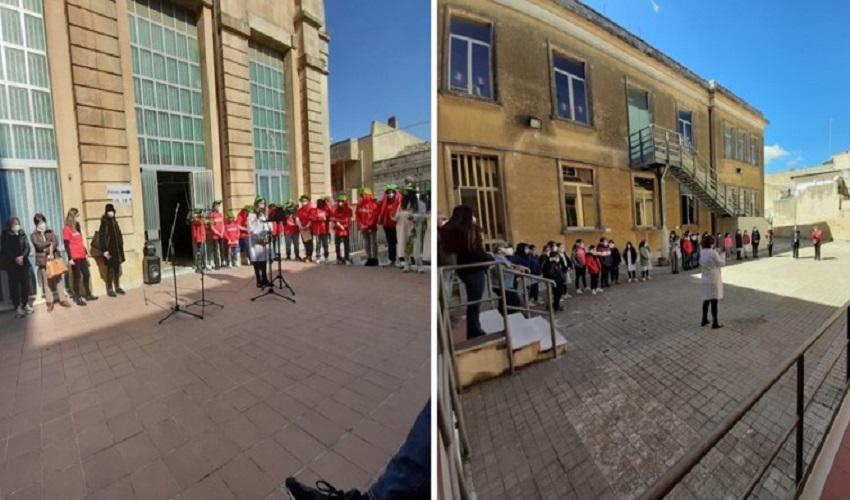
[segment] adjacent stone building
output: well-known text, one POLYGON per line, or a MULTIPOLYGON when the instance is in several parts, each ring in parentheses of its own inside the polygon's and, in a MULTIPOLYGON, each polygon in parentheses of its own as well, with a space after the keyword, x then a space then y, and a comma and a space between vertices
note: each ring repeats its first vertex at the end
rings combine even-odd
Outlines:
MULTIPOLYGON (((146 240, 162 244, 167 238, 178 202, 180 221, 191 207, 209 207, 214 199, 223 199, 226 210, 250 203, 258 192, 275 201, 305 193, 329 193, 330 181, 327 81, 328 46, 323 1, 273 2, 259 0, 14 0, 0 3, 0 47, 4 62, 0 87, 0 221, 17 214, 29 233, 34 212, 45 212, 51 226, 60 231, 65 212, 73 206, 83 211, 85 235, 91 239, 107 202, 115 202, 127 252, 124 282, 131 286, 141 281, 141 250, 146 240)), ((178 222, 175 233, 176 254, 191 254, 188 227, 178 222)), ((0 306, 6 302, 6 279, 2 279, 0 306)))
MULTIPOLYGON (((383 185, 378 185, 387 174, 386 166, 382 167, 384 173, 376 172, 379 165, 400 155, 408 148, 418 148, 425 143, 422 139, 398 127, 398 123, 396 117, 390 117, 387 123, 371 122, 370 133, 364 137, 348 139, 334 143, 331 148, 332 189, 334 193, 345 192, 356 200, 356 190, 362 187, 368 187, 373 189, 383 189, 383 185)), ((426 174, 419 173, 430 177, 430 171, 426 174)), ((390 178, 395 175, 389 172, 390 178)), ((430 155, 428 167, 430 170, 430 155)))
POLYGON ((453 206, 463 203, 474 206, 488 243, 501 240, 542 243, 553 238, 571 244, 579 237, 591 243, 606 235, 621 244, 646 240, 654 250, 665 250, 669 230, 724 231, 736 226, 738 216, 762 216, 764 115, 714 81, 707 81, 589 7, 572 0, 440 0, 438 16, 438 168, 439 210, 447 215, 453 206))
POLYGON ((820 165, 801 169, 791 169, 765 175, 765 215, 773 225, 777 234, 783 237, 789 236, 794 226, 798 226, 804 238, 810 237, 812 226, 817 225, 826 232, 829 237, 845 240, 850 239, 850 191, 847 186, 850 182, 850 150, 835 155, 820 165))
POLYGON ((384 190, 388 184, 395 184, 400 187, 407 181, 413 183, 421 192, 430 187, 431 179, 431 147, 430 142, 421 142, 406 147, 394 157, 376 162, 373 167, 373 185, 375 190, 379 192, 384 190))

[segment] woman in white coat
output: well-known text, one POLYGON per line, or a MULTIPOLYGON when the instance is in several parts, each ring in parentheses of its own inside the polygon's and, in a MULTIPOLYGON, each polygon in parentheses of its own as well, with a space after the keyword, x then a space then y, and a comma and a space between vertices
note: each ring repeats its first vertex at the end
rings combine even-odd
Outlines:
POLYGON ((271 228, 269 223, 267 222, 265 213, 266 207, 266 203, 264 197, 258 196, 255 200, 253 211, 248 215, 247 224, 251 240, 250 253, 250 259, 254 267, 257 288, 261 288, 268 285, 267 265, 270 255, 269 243, 270 245, 271 228))
POLYGON ((714 237, 709 235, 704 238, 701 245, 702 249, 699 262, 702 273, 701 280, 701 285, 703 289, 702 321, 700 326, 706 326, 709 324, 708 319, 708 311, 710 306, 713 318, 712 329, 717 329, 722 327, 718 319, 718 301, 723 298, 723 286, 721 274, 721 269, 725 263, 725 258, 722 254, 716 250, 714 237))
POLYGON ((418 244, 420 236, 424 233, 424 223, 427 219, 425 203, 419 200, 416 188, 412 184, 404 187, 403 197, 399 210, 393 218, 397 223, 397 230, 399 237, 398 254, 404 255, 404 273, 413 271, 419 273, 424 272, 424 266, 422 266, 422 247, 418 244), (415 267, 411 266, 411 259, 416 261, 415 267))

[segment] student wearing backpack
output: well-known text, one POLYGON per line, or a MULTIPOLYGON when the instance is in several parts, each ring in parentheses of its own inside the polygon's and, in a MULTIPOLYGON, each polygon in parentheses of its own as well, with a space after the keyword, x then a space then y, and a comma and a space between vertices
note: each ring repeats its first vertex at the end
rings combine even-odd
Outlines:
POLYGON ((597 293, 602 293, 603 289, 599 285, 599 278, 602 270, 602 266, 596 254, 596 247, 592 244, 585 255, 587 268, 591 278, 591 291, 592 295, 596 295, 597 293))
POLYGON ((583 246, 583 240, 579 239, 574 243, 572 254, 572 260, 576 275, 575 281, 576 291, 577 294, 581 294, 585 291, 590 291, 590 289, 587 285, 587 279, 586 275, 587 271, 586 262, 586 253, 583 246))

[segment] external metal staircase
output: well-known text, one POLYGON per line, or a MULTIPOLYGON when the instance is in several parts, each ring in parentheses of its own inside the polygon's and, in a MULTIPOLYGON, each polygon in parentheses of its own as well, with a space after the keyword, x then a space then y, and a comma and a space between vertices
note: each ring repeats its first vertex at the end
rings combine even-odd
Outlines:
POLYGON ((718 181, 716 172, 705 159, 698 155, 689 141, 677 132, 651 125, 629 136, 629 152, 631 168, 642 169, 654 169, 660 167, 667 167, 670 174, 689 189, 692 194, 715 214, 735 217, 742 216, 757 216, 755 206, 741 203, 731 187, 718 181))

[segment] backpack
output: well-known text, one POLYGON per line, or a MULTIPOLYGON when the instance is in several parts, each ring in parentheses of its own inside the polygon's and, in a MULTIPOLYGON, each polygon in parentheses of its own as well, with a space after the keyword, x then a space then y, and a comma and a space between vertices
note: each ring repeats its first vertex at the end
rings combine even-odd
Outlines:
POLYGON ((586 266, 586 262, 581 258, 581 256, 578 251, 578 248, 575 248, 572 253, 572 259, 573 265, 577 268, 582 268, 586 266))

